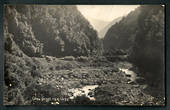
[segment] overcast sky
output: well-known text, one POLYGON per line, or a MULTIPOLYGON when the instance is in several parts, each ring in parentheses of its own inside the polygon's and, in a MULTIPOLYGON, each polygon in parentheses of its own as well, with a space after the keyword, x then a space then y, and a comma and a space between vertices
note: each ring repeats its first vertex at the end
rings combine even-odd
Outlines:
MULTIPOLYGON (((99 25, 95 20, 107 22, 109 23, 111 21, 119 17, 127 15, 128 13, 138 7, 140 5, 77 5, 79 11, 84 15, 86 19, 88 19, 91 24, 92 24, 94 28, 97 28, 100 27, 95 25, 99 25)), ((101 26, 105 27, 104 26, 103 23, 101 26)), ((95 29, 98 30, 100 29, 95 29)))

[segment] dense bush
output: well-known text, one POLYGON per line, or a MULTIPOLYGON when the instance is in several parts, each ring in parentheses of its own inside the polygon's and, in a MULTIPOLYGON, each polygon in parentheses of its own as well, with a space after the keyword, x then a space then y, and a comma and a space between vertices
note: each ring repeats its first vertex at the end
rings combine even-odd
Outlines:
MULTIPOLYGON (((29 42, 27 43, 33 43, 33 45, 29 45, 32 47, 32 51, 37 49, 41 53, 53 56, 61 57, 62 56, 68 56, 72 55, 75 56, 84 55, 88 55, 94 51, 98 51, 101 49, 98 49, 100 45, 99 40, 97 36, 97 33, 92 27, 89 23, 81 14, 77 9, 76 6, 67 6, 63 5, 51 6, 47 6, 39 5, 41 6, 34 5, 30 6, 26 5, 21 6, 19 5, 15 5, 17 6, 12 6, 12 8, 7 7, 6 10, 10 15, 12 12, 13 16, 15 16, 15 19, 10 18, 9 15, 6 15, 8 19, 7 19, 10 24, 11 28, 10 33, 14 33, 17 37, 16 41, 20 39, 19 38, 23 39, 23 37, 21 36, 25 36, 29 39, 33 39, 29 42), (14 28, 15 29, 19 30, 16 34, 14 28), (15 27, 14 23, 17 24, 18 27, 15 27), (23 30, 23 35, 22 32, 19 32, 23 30), (11 13, 9 12, 9 10, 11 11, 11 13), (11 22, 8 20, 12 20, 11 22)), ((26 46, 24 50, 28 48, 27 44, 26 46)))
POLYGON ((161 87, 163 87, 164 79, 164 9, 161 5, 157 6, 159 5, 153 6, 155 5, 151 6, 141 6, 141 13, 138 20, 138 31, 136 34, 135 44, 132 51, 131 56, 132 62, 134 62, 140 69, 146 73, 142 75, 148 79, 148 80, 152 86, 158 87, 158 85, 161 87))
POLYGON ((151 86, 155 86, 156 88, 159 84, 159 87, 163 87, 164 71, 164 10, 163 6, 159 5, 142 5, 130 13, 119 22, 112 26, 107 33, 104 39, 103 39, 105 51, 105 55, 108 56, 112 56, 116 54, 113 50, 118 49, 122 49, 126 51, 126 54, 127 52, 129 56, 128 58, 138 67, 142 73, 142 77, 143 75, 148 81, 151 86))
POLYGON ((14 35, 14 39, 13 39, 23 52, 29 56, 38 56, 41 54, 45 54, 47 55, 60 57, 65 56, 71 56, 69 55, 77 56, 84 55, 86 56, 94 54, 99 54, 101 50, 101 44, 97 36, 97 33, 92 27, 89 23, 81 14, 77 9, 76 6, 71 6, 60 5, 54 6, 32 5, 8 5, 10 6, 5 6, 5 21, 8 28, 9 33, 13 34, 14 35))
POLYGON ((134 11, 130 12, 127 16, 122 18, 122 20, 121 20, 117 23, 111 26, 107 33, 106 34, 103 40, 104 47, 105 51, 112 49, 112 50, 116 49, 120 49, 127 50, 131 48, 134 42, 135 38, 135 34, 137 30, 138 22, 137 23, 138 16, 140 13, 140 9, 138 8, 134 11))

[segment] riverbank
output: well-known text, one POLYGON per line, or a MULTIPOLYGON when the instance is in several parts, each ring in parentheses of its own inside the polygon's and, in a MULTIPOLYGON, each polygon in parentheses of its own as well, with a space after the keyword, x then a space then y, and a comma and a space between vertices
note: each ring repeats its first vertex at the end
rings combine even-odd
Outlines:
MULTIPOLYGON (((28 65, 24 71, 28 74, 30 73, 33 78, 28 84, 25 82, 24 87, 18 86, 25 81, 29 81, 28 76, 25 80, 19 75, 23 74, 17 74, 16 80, 24 81, 22 82, 15 82, 18 84, 12 86, 5 89, 8 94, 17 90, 19 90, 21 94, 19 97, 23 98, 24 102, 20 102, 20 105, 65 105, 70 104, 68 105, 90 104, 94 105, 98 104, 103 105, 134 105, 147 106, 156 105, 160 106, 165 104, 163 97, 161 101, 154 101, 158 99, 147 92, 143 91, 148 87, 147 84, 139 84, 136 80, 138 77, 134 71, 130 70, 133 66, 132 64, 126 61, 114 62, 109 61, 103 57, 99 59, 95 58, 86 57, 85 60, 69 59, 60 59, 52 57, 47 58, 41 58, 33 57, 28 60, 20 58, 12 59, 17 61, 11 62, 11 65, 17 65, 13 63, 19 63, 22 61, 31 63, 32 67, 28 65), (130 75, 129 73, 134 73, 130 75)), ((13 100, 10 101, 14 103, 6 103, 7 105, 11 105, 17 102, 13 101, 16 97, 8 95, 4 99, 8 98, 13 100)), ((12 58, 12 56, 8 56, 8 59, 12 58)), ((21 70, 25 68, 19 68, 21 70)))

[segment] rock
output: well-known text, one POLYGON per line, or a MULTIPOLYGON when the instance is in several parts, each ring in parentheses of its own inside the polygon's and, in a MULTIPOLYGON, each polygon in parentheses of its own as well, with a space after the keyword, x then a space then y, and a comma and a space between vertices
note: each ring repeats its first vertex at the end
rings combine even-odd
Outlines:
POLYGON ((93 97, 94 96, 93 92, 89 92, 88 95, 89 97, 93 97))
POLYGON ((88 81, 84 79, 84 80, 81 81, 81 84, 84 85, 88 85, 90 83, 88 81))
POLYGON ((50 67, 49 70, 53 71, 55 69, 52 67, 50 67))
POLYGON ((69 79, 69 76, 66 74, 62 76, 64 79, 69 79))
POLYGON ((63 60, 74 61, 75 59, 75 57, 71 56, 64 56, 66 57, 62 58, 63 60))
POLYGON ((131 77, 131 75, 130 74, 126 74, 127 77, 131 77))
POLYGON ((77 60, 81 62, 87 62, 88 61, 88 57, 82 56, 78 57, 77 56, 77 60))
POLYGON ((49 62, 53 60, 53 58, 49 56, 45 56, 45 59, 49 62))
POLYGON ((115 67, 111 69, 111 72, 119 72, 119 68, 118 68, 115 67))

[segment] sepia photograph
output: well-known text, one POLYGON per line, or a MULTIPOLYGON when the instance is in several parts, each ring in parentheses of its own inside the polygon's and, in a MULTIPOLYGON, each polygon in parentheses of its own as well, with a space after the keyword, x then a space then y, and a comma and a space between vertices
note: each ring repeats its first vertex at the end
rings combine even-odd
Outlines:
POLYGON ((52 105, 56 106, 61 105, 101 105, 124 106, 165 106, 165 52, 165 5, 79 5, 42 5, 6 4, 4 7, 3 25, 4 37, 4 78, 3 103, 5 106, 12 105, 52 105))

